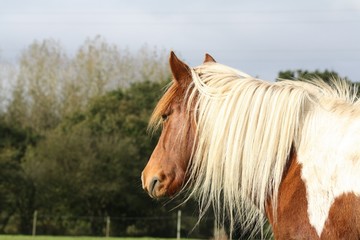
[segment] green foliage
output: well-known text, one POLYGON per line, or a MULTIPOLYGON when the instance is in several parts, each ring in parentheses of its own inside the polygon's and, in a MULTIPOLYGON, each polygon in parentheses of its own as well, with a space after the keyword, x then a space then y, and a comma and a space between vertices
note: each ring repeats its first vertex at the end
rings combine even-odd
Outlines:
POLYGON ((333 79, 342 79, 342 80, 347 82, 355 88, 353 89, 357 89, 358 93, 358 97, 360 97, 360 83, 358 82, 351 82, 347 77, 343 77, 338 74, 337 72, 333 71, 326 70, 322 71, 316 70, 315 71, 299 70, 291 71, 293 70, 287 70, 285 71, 280 71, 277 79, 278 81, 285 80, 303 81, 306 80, 317 79, 319 78, 331 85, 333 79))
MULTIPOLYGON (((73 59, 67 56, 58 42, 52 40, 36 41, 22 53, 18 66, 18 73, 12 75, 15 81, 11 90, 12 94, 1 116, 0 131, 0 232, 30 234, 32 215, 36 208, 41 216, 62 216, 51 219, 47 217, 39 218, 38 225, 38 233, 61 234, 84 234, 103 235, 104 216, 145 216, 151 214, 146 210, 155 208, 156 204, 143 193, 140 182, 140 173, 154 146, 155 139, 150 139, 146 133, 147 122, 154 105, 162 94, 161 90, 164 80, 168 80, 168 69, 162 54, 145 46, 136 54, 108 43, 102 38, 98 36, 85 41, 73 59), (87 216, 93 218, 90 223, 80 220, 75 224, 71 219, 76 216, 87 216)), ((124 233, 132 231, 146 233, 137 226, 137 219, 126 224, 118 223, 117 233, 124 233)))
POLYGON ((33 205, 35 190, 33 183, 24 172, 21 166, 21 161, 26 153, 27 147, 34 145, 39 138, 29 130, 16 128, 0 120, 0 211, 0 232, 4 232, 6 226, 13 215, 18 211, 20 219, 19 226, 20 231, 24 233, 30 233, 30 226, 28 223, 32 216, 34 210, 33 205))
POLYGON ((54 128, 61 122, 63 118, 72 115, 76 112, 83 111, 88 105, 90 100, 118 88, 128 88, 131 84, 148 80, 152 82, 157 82, 168 78, 169 73, 164 55, 145 46, 136 53, 132 53, 127 49, 119 49, 115 44, 109 44, 103 37, 97 36, 91 39, 87 39, 73 58, 68 57, 65 53, 59 42, 49 39, 41 41, 34 41, 22 54, 18 65, 19 69, 18 74, 12 74, 14 77, 11 97, 7 99, 9 103, 7 107, 5 116, 7 121, 22 127, 28 127, 38 132, 43 132, 54 128))
POLYGON ((318 70, 312 71, 302 70, 298 69, 298 70, 291 71, 293 70, 280 71, 278 75, 278 79, 299 80, 307 79, 320 78, 326 82, 329 82, 331 79, 336 78, 340 78, 348 81, 347 77, 342 78, 337 72, 333 71, 326 70, 322 71, 318 70))
MULTIPOLYGON (((26 172, 36 184, 38 196, 36 206, 39 211, 60 212, 67 214, 93 216, 90 233, 94 235, 103 235, 104 217, 113 215, 136 216, 140 214, 144 216, 148 214, 143 207, 147 205, 154 206, 138 186, 140 185, 140 173, 155 144, 146 134, 146 130, 148 119, 154 106, 161 94, 160 90, 164 84, 148 82, 134 84, 126 89, 115 90, 91 100, 88 106, 84 111, 75 113, 62 121, 60 125, 52 131, 48 132, 42 141, 28 151, 23 165, 26 172)), ((125 235, 128 227, 122 223, 117 233, 125 235)), ((135 223, 128 223, 130 228, 135 223)), ((51 226, 52 232, 56 226, 51 226)))

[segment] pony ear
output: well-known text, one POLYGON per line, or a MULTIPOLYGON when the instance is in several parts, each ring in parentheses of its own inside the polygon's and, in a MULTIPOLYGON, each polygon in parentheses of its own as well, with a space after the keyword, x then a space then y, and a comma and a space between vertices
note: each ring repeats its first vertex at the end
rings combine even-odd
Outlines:
POLYGON ((216 63, 215 59, 209 54, 207 52, 205 55, 204 63, 211 62, 216 63))
POLYGON ((169 61, 171 70, 175 80, 176 81, 182 86, 185 87, 191 82, 192 78, 190 67, 179 59, 178 58, 172 50, 171 52, 169 61))

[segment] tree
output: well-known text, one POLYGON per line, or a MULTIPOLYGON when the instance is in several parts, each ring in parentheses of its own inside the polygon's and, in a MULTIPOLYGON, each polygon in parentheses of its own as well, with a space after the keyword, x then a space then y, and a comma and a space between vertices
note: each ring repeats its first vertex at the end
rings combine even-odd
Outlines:
POLYGON ((92 98, 102 95, 109 91, 119 88, 127 88, 133 83, 146 80, 151 81, 160 81, 169 75, 164 53, 146 46, 134 53, 127 49, 119 49, 115 44, 110 44, 100 36, 87 39, 77 52, 74 58, 69 58, 59 42, 49 39, 41 41, 35 41, 21 54, 18 73, 12 73, 16 78, 11 90, 12 94, 6 112, 6 117, 9 122, 28 127, 40 132, 55 128, 61 121, 63 117, 84 109, 92 98))
MULTIPOLYGON (((146 135, 147 118, 153 108, 154 96, 150 96, 155 88, 160 89, 159 82, 167 78, 169 73, 163 52, 145 46, 137 52, 133 52, 128 49, 119 49, 115 44, 110 44, 99 35, 85 41, 73 58, 68 57, 59 42, 49 39, 34 42, 22 53, 18 65, 8 72, 2 71, 0 77, 3 83, 10 77, 14 80, 10 88, 11 96, 4 94, 8 103, 0 99, 3 109, 1 117, 3 124, 15 134, 19 131, 24 139, 18 139, 18 144, 6 145, 0 149, 0 162, 1 168, 0 191, 4 197, 0 199, 0 230, 5 229, 11 216, 22 221, 9 224, 16 225, 21 233, 29 233, 29 220, 36 208, 48 213, 61 212, 68 216, 75 215, 91 215, 98 219, 110 213, 110 209, 117 208, 126 213, 129 209, 116 202, 116 198, 125 198, 119 189, 124 189, 120 182, 129 187, 139 179, 140 164, 144 163, 152 143, 146 135), (111 172, 121 173, 125 169, 130 169, 129 177, 133 182, 124 181, 126 174, 120 175, 111 172), (97 175, 98 169, 104 169, 104 174, 97 175), (133 162, 125 162, 125 159, 133 159, 133 162), (144 101, 138 94, 146 96, 144 101), (143 80, 149 81, 142 85, 143 80), (110 183, 110 177, 115 182, 110 183)), ((59 233, 67 228, 58 224, 60 220, 49 225, 43 221, 48 227, 44 232, 59 233)), ((102 225, 93 221, 92 233, 99 234, 102 225)), ((14 135, 3 135, 3 143, 7 142, 14 135)), ((139 189, 138 194, 143 194, 139 189)))
POLYGON ((64 75, 63 75, 67 60, 67 58, 59 43, 52 40, 45 40, 41 42, 34 41, 23 53, 20 60, 19 73, 14 87, 11 101, 8 108, 8 122, 14 121, 20 125, 32 128, 39 132, 52 128, 58 124, 61 116, 59 110, 60 101, 59 94, 64 75))
POLYGON ((0 114, 3 114, 7 109, 7 102, 10 96, 9 92, 11 92, 10 87, 9 85, 14 83, 16 78, 17 78, 17 69, 16 65, 7 62, 2 60, 0 55, 0 114))
POLYGON ((360 98, 360 83, 358 82, 352 82, 346 77, 341 77, 337 72, 333 71, 326 70, 322 71, 316 70, 315 71, 299 70, 301 69, 293 71, 291 70, 281 71, 279 72, 277 80, 279 81, 289 79, 287 80, 301 81, 315 79, 319 78, 331 85, 333 79, 342 79, 342 80, 347 82, 357 90, 357 94, 360 98))
POLYGON ((316 78, 320 78, 326 82, 330 82, 331 79, 336 78, 340 78, 349 81, 346 76, 342 78, 337 72, 328 70, 320 71, 321 70, 310 71, 298 69, 299 70, 292 70, 280 71, 278 75, 278 79, 299 80, 316 78))
MULTIPOLYGON (((146 133, 148 119, 154 106, 161 94, 162 83, 143 82, 134 84, 127 89, 120 89, 92 99, 87 108, 68 117, 55 129, 47 133, 44 139, 27 152, 23 166, 26 172, 35 183, 38 195, 36 205, 39 211, 45 211, 49 212, 60 211, 70 216, 91 216, 90 233, 94 235, 103 235, 104 221, 105 216, 132 216, 149 214, 146 206, 150 205, 155 208, 154 203, 145 196, 139 185, 140 173, 155 144, 154 140, 149 139, 146 133)), ((122 224, 117 227, 119 233, 125 234, 127 230, 127 225, 122 224)), ((54 226, 48 229, 54 229, 54 226)))
POLYGON ((96 36, 95 38, 87 39, 79 49, 75 57, 71 62, 72 67, 69 71, 71 73, 65 86, 64 97, 66 104, 64 104, 65 112, 71 113, 78 110, 82 110, 87 104, 89 100, 95 97, 100 96, 109 91, 120 88, 127 88, 133 83, 145 81, 157 82, 167 78, 169 75, 165 54, 156 49, 152 49, 147 46, 142 47, 137 53, 132 53, 128 48, 120 49, 115 45, 108 43, 105 39, 100 36, 96 36))
POLYGON ((24 129, 14 127, 0 120, 0 232, 4 232, 7 225, 11 217, 17 212, 20 220, 18 225, 19 231, 24 234, 31 234, 31 223, 34 207, 35 188, 33 183, 24 172, 21 166, 21 161, 28 147, 37 141, 37 137, 31 131, 24 129))

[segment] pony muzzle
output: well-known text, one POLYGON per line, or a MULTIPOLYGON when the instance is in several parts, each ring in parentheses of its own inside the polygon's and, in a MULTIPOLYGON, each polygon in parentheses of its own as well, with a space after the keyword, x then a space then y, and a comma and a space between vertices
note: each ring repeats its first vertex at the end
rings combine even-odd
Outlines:
POLYGON ((143 172, 141 176, 142 184, 142 188, 148 193, 151 198, 158 198, 162 197, 163 194, 160 193, 161 187, 161 181, 158 176, 154 176, 150 178, 147 178, 150 180, 146 180, 148 179, 144 177, 144 173, 143 172))

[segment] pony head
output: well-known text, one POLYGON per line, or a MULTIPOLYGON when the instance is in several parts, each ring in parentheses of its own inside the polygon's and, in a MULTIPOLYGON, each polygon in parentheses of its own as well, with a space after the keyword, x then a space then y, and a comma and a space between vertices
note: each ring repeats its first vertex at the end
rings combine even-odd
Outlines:
MULTIPOLYGON (((145 168, 142 173, 142 185, 144 190, 153 198, 158 198, 166 196, 172 196, 179 192, 188 177, 186 173, 194 146, 195 131, 196 127, 192 116, 192 112, 187 104, 188 94, 192 84, 192 69, 182 61, 178 59, 174 52, 171 52, 169 62, 173 77, 171 84, 155 108, 149 123, 149 127, 155 129, 162 126, 162 131, 157 144, 145 168)), ((215 61, 210 55, 205 54, 204 65, 215 61)))

